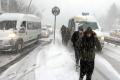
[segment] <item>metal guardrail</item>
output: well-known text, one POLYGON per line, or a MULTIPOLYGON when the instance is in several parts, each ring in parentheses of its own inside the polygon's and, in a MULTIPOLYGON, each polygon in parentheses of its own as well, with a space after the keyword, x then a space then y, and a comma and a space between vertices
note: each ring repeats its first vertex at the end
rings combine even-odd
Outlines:
POLYGON ((105 41, 109 43, 114 43, 112 44, 120 45, 120 39, 119 38, 117 39, 113 37, 105 37, 105 41))

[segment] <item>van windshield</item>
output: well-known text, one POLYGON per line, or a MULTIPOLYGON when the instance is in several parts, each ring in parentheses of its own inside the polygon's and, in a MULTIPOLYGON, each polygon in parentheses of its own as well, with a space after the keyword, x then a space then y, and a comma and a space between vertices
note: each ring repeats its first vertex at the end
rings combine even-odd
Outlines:
POLYGON ((8 30, 12 29, 15 30, 16 29, 16 25, 17 21, 0 21, 0 30, 8 30))
POLYGON ((86 21, 82 21, 78 23, 78 26, 82 25, 84 29, 87 29, 87 27, 90 27, 94 30, 98 29, 98 27, 97 22, 90 22, 86 21))

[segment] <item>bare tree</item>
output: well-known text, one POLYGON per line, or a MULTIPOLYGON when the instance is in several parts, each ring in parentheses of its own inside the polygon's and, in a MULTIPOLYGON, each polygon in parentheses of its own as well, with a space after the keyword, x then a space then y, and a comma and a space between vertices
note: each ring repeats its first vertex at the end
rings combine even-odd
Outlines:
POLYGON ((35 5, 31 4, 30 7, 29 6, 29 4, 24 2, 24 0, 21 0, 17 1, 19 8, 18 7, 19 12, 25 13, 34 14, 40 17, 42 17, 41 13, 38 11, 35 5), (28 8, 28 6, 29 7, 29 11, 28 8), (22 4, 22 8, 21 6, 22 4))
POLYGON ((31 4, 28 11, 28 2, 25 2, 25 0, 1 0, 1 5, 2 3, 1 7, 4 12, 12 12, 17 13, 15 12, 20 13, 25 13, 34 14, 41 17, 41 16, 40 12, 38 12, 36 7, 34 6, 36 5, 31 4))
POLYGON ((116 22, 116 18, 117 20, 119 16, 120 19, 119 14, 120 12, 117 5, 114 3, 110 6, 110 7, 106 15, 103 15, 102 18, 100 18, 101 23, 106 31, 110 31, 110 30, 115 28, 114 24, 118 24, 116 22))

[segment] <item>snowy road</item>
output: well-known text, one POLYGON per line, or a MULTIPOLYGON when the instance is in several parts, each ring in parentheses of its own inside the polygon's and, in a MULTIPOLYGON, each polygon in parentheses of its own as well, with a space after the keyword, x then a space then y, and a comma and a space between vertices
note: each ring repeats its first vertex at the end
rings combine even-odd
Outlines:
POLYGON ((8 52, 4 53, 6 52, 1 52, 0 55, 0 73, 1 73, 11 66, 12 65, 14 64, 23 58, 27 55, 33 50, 40 45, 41 47, 49 43, 51 41, 45 41, 41 39, 37 44, 33 44, 23 49, 23 51, 19 53, 12 53, 8 52))
POLYGON ((118 46, 111 44, 105 44, 105 48, 103 50, 104 53, 103 56, 115 69, 119 72, 120 75, 120 46, 118 46), (108 47, 108 45, 109 45, 109 46, 108 47))
POLYGON ((93 80, 120 80, 120 67, 119 69, 120 65, 120 51, 119 53, 120 47, 112 44, 106 43, 103 49, 103 50, 102 54, 100 54, 96 55, 96 61, 94 75, 96 77, 92 77, 96 79, 93 80), (99 76, 96 76, 97 75, 99 76))

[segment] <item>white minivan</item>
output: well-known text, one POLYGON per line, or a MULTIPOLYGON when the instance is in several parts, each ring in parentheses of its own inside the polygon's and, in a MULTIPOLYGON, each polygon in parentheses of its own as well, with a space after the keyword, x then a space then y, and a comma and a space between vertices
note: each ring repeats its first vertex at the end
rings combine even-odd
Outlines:
POLYGON ((88 29, 86 28, 89 27, 90 27, 96 32, 97 36, 101 43, 102 47, 104 47, 104 34, 103 34, 101 26, 100 27, 99 23, 94 16, 86 15, 88 16, 81 15, 79 16, 75 16, 70 19, 69 18, 68 27, 71 31, 71 36, 73 33, 73 32, 78 30, 78 27, 82 25, 84 30, 88 29))
POLYGON ((41 27, 41 19, 38 17, 34 15, 29 14, 15 13, 4 13, 0 15, 0 51, 19 51, 26 46, 38 41, 39 37, 40 37, 41 27))

